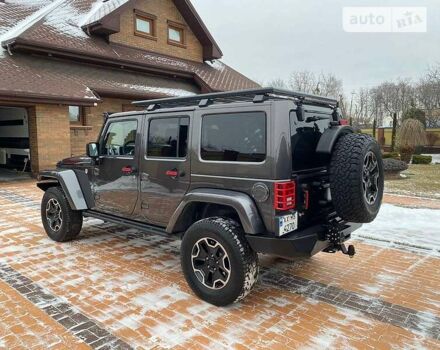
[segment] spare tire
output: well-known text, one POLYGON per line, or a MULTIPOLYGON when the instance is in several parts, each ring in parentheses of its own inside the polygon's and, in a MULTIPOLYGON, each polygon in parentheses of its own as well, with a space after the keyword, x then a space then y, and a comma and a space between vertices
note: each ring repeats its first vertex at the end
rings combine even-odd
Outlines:
POLYGON ((363 223, 367 223, 373 221, 378 213, 382 200, 384 185, 384 176, 382 158, 380 148, 375 139, 368 135, 362 134, 346 134, 338 139, 335 146, 331 157, 330 168, 330 186, 332 201, 337 214, 343 219, 350 222, 363 223))

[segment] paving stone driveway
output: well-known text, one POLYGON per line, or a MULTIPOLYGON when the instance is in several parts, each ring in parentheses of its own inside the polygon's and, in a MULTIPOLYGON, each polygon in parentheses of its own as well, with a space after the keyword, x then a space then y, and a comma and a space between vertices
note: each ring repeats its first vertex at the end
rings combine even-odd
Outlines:
POLYGON ((358 253, 353 260, 341 255, 319 254, 309 260, 293 261, 261 256, 262 269, 259 282, 253 293, 241 304, 225 308, 216 308, 194 297, 183 279, 179 264, 179 241, 154 236, 95 220, 86 220, 81 237, 75 242, 58 244, 47 239, 40 222, 39 203, 42 195, 33 182, 0 183, 0 349, 114 349, 199 349, 291 349, 354 348, 364 349, 415 348, 440 349, 440 259, 434 256, 360 242, 356 243, 358 253))

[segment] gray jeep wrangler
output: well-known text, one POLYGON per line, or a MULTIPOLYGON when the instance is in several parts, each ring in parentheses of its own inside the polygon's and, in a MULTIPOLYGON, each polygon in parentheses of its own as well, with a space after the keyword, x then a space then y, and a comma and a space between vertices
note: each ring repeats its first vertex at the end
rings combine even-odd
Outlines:
POLYGON ((134 105, 146 107, 144 111, 111 114, 107 119, 97 142, 87 144, 87 157, 69 158, 59 162, 56 170, 41 172, 37 186, 45 192, 42 200, 41 213, 44 228, 51 239, 62 242, 74 239, 81 231, 83 217, 92 217, 138 229, 154 234, 181 236, 181 265, 185 278, 195 294, 207 302, 221 306, 241 300, 249 293, 257 280, 258 270, 258 253, 290 257, 309 257, 321 251, 333 253, 339 251, 351 256, 355 254, 354 246, 345 247, 344 243, 355 229, 375 218, 380 208, 383 191, 383 170, 380 148, 372 137, 354 132, 341 117, 336 100, 283 90, 269 88, 135 102, 134 105))

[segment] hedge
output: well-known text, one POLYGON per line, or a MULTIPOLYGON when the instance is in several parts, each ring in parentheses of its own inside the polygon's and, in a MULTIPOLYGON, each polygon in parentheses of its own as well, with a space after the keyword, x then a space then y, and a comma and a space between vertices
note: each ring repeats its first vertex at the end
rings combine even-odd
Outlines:
POLYGON ((432 156, 417 155, 413 155, 412 162, 412 164, 431 164, 432 160, 432 156))

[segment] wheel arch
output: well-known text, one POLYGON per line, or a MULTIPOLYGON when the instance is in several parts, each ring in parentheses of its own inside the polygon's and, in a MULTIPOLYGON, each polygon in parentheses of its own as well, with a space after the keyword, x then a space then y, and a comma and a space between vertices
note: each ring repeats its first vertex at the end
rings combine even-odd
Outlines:
POLYGON ((336 126, 326 129, 322 135, 318 143, 316 148, 316 152, 318 153, 330 155, 331 154, 338 139, 342 136, 350 133, 354 133, 354 129, 350 126, 345 125, 341 126, 336 126))
POLYGON ((61 187, 65 194, 70 206, 74 210, 86 210, 94 207, 94 200, 89 180, 87 176, 83 171, 67 169, 66 170, 54 171, 44 171, 39 174, 38 177, 37 187, 46 192, 49 188, 58 186, 61 187))
POLYGON ((186 194, 182 201, 173 214, 166 229, 167 232, 173 233, 186 231, 195 221, 212 216, 225 216, 237 220, 242 226, 244 231, 248 234, 264 233, 264 225, 257 208, 252 199, 247 195, 243 193, 233 191, 214 189, 199 189, 186 194))

